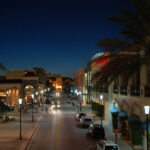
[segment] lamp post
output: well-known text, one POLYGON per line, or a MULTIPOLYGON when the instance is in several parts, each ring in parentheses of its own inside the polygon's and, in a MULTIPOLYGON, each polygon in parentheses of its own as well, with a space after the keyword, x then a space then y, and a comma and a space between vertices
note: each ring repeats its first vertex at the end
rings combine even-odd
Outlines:
POLYGON ((149 149, 149 143, 148 130, 148 117, 150 109, 150 107, 148 106, 144 106, 144 110, 146 115, 146 123, 147 137, 147 150, 149 149))
MULTIPOLYGON (((100 95, 100 104, 102 110, 103 102, 103 95, 100 95)), ((102 122, 103 116, 101 116, 101 124, 102 126, 102 122)), ((101 113, 101 115, 102 115, 102 114, 101 113)))
POLYGON ((32 122, 34 122, 34 114, 33 109, 34 107, 33 102, 34 98, 34 94, 32 94, 32 122))
POLYGON ((82 101, 81 96, 81 92, 77 92, 79 93, 79 99, 80 111, 82 111, 82 101))
POLYGON ((20 140, 22 140, 22 134, 21 121, 21 111, 22 99, 19 99, 19 103, 20 113, 20 140))

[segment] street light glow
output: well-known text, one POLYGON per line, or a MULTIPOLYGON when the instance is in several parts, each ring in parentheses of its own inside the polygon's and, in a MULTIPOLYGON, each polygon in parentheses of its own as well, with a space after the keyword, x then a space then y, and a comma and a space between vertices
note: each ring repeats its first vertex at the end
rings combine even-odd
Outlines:
POLYGON ((34 99, 34 94, 32 94, 32 98, 34 99))
POLYGON ((145 114, 149 114, 150 108, 150 106, 144 106, 144 108, 145 114))
POLYGON ((104 99, 103 98, 103 95, 100 95, 100 100, 104 99))
POLYGON ((19 99, 19 103, 21 106, 22 102, 22 99, 19 99))

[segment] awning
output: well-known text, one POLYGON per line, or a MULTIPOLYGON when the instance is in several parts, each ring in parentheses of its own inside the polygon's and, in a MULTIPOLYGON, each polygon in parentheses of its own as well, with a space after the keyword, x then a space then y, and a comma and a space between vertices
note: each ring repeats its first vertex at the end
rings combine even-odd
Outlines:
POLYGON ((117 112, 120 110, 116 107, 114 107, 110 112, 112 113, 117 112))
POLYGON ((125 111, 121 111, 120 113, 119 111, 118 117, 126 117, 127 116, 127 112, 125 111))
POLYGON ((134 114, 129 117, 128 118, 129 123, 130 122, 135 121, 139 121, 140 119, 140 117, 134 114))

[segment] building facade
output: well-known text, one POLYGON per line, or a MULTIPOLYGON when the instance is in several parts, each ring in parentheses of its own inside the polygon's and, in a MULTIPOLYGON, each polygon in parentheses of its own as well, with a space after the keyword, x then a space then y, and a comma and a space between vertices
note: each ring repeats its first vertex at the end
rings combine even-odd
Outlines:
POLYGON ((18 103, 19 98, 22 98, 23 100, 23 105, 31 103, 33 100, 34 98, 34 102, 39 102, 42 97, 41 91, 45 89, 46 85, 45 86, 46 78, 44 80, 43 75, 41 80, 40 71, 42 75, 46 73, 44 72, 46 71, 42 70, 39 71, 39 68, 35 68, 37 69, 29 70, 8 70, 5 79, 0 79, 0 93, 1 95, 0 100, 6 103, 10 106, 14 106, 19 104, 18 103))

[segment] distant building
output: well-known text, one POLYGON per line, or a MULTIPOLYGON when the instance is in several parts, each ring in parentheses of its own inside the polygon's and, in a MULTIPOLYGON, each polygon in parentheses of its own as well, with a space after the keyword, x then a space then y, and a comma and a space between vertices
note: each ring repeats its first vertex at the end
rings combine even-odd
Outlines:
POLYGON ((74 82, 73 84, 73 79, 72 79, 68 77, 64 77, 58 76, 54 77, 52 76, 47 79, 49 82, 54 88, 54 92, 57 96, 58 92, 60 94, 64 93, 68 95, 71 94, 71 90, 73 90, 73 86, 74 82))
POLYGON ((78 93, 82 94, 80 96, 82 103, 86 104, 88 102, 88 98, 87 91, 88 90, 87 87, 87 70, 83 68, 80 68, 75 74, 74 78, 75 82, 74 80, 75 84, 75 87, 78 92, 78 93))

